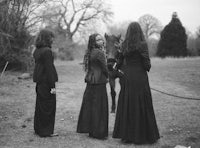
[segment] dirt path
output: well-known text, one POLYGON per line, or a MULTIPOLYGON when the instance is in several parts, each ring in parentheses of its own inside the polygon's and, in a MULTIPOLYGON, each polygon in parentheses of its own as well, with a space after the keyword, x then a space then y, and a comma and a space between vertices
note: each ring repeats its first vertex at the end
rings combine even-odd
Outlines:
MULTIPOLYGON (((18 80, 16 76, 20 73, 7 73, 6 77, 0 81, 1 84, 0 89, 0 147, 5 148, 9 147, 14 148, 34 148, 38 147, 53 148, 121 148, 125 147, 158 148, 171 148, 178 144, 187 146, 191 145, 194 148, 200 148, 200 101, 181 100, 160 94, 156 92, 152 91, 155 112, 160 132, 162 137, 159 142, 153 145, 144 145, 138 146, 131 144, 122 144, 120 140, 113 139, 111 135, 113 129, 115 114, 109 114, 109 138, 106 140, 98 140, 89 138, 86 134, 77 134, 76 131, 77 120, 82 100, 82 96, 84 91, 85 85, 83 81, 84 74, 78 60, 72 62, 60 62, 56 63, 59 76, 59 82, 57 85, 57 106, 55 132, 59 133, 59 137, 49 138, 40 138, 33 133, 33 118, 35 103, 35 89, 34 91, 35 84, 32 83, 32 80, 18 80)), ((182 71, 173 72, 176 68, 169 70, 170 68, 166 69, 161 67, 170 66, 169 60, 160 62, 158 59, 153 59, 152 62, 153 67, 149 75, 150 83, 151 87, 157 88, 177 94, 193 96, 197 96, 200 97, 199 88, 194 89, 192 82, 195 86, 200 84, 199 80, 195 80, 199 77, 193 75, 196 79, 192 80, 194 81, 189 80, 191 84, 184 85, 186 80, 182 78, 181 80, 177 79, 182 71)), ((195 61, 189 64, 199 63, 200 59, 195 59, 195 61)), ((189 76, 196 73, 196 67, 195 71, 186 74, 189 76)), ((119 85, 117 85, 117 91, 119 91, 119 85)), ((110 91, 108 87, 108 94, 110 91)))

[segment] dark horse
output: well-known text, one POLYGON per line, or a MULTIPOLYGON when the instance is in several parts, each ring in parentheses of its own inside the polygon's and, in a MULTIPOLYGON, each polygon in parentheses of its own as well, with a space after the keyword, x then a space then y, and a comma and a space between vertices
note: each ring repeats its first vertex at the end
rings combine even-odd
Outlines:
POLYGON ((115 96, 116 98, 115 85, 115 79, 120 77, 122 74, 116 67, 116 66, 120 61, 120 49, 118 45, 120 44, 121 40, 121 35, 116 36, 114 35, 109 35, 105 34, 104 36, 106 40, 106 50, 107 60, 109 76, 109 83, 111 91, 112 103, 111 109, 111 113, 115 113, 116 105, 115 96))

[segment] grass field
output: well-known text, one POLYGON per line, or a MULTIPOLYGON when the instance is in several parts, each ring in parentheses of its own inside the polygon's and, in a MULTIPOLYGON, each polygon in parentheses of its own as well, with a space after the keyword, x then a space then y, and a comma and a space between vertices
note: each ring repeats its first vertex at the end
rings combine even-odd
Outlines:
MULTIPOLYGON (((200 148, 200 101, 190 100, 185 100, 165 95, 152 90, 154 108, 159 129, 162 138, 156 144, 150 145, 144 145, 124 144, 119 140, 113 139, 112 136, 115 114, 109 114, 109 136, 107 140, 98 140, 89 138, 87 134, 77 134, 76 132, 77 121, 80 108, 82 101, 82 96, 85 88, 84 77, 84 73, 80 64, 80 61, 76 60, 75 61, 65 62, 56 61, 56 66, 59 76, 59 81, 57 85, 57 106, 55 132, 59 134, 59 137, 49 138, 40 138, 33 133, 33 119, 35 103, 35 85, 31 79, 27 80, 19 80, 17 77, 21 74, 16 72, 6 72, 2 80, 0 78, 0 147, 5 148, 35 148, 39 147, 52 148, 123 148, 127 147, 136 148, 172 148, 177 145, 192 146, 192 148, 200 148)), ((149 79, 151 87, 165 92, 186 97, 200 98, 200 58, 183 58, 179 59, 169 58, 164 59, 154 58, 152 60, 152 68, 149 74, 149 79)), ((120 87, 117 82, 117 92, 119 92, 120 87)), ((109 94, 109 110, 111 103, 111 99, 109 94)), ((108 94, 110 91, 109 86, 108 88, 108 94)))

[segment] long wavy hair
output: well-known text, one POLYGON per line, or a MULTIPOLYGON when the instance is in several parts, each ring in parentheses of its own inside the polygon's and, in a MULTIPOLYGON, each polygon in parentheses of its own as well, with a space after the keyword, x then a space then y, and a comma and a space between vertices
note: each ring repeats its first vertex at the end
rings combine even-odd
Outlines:
POLYGON ((36 48, 46 47, 50 47, 51 49, 52 41, 52 37, 54 37, 54 35, 52 31, 46 29, 42 29, 39 33, 36 38, 35 43, 36 48))
POLYGON ((122 44, 123 53, 125 54, 139 49, 141 41, 142 42, 146 42, 143 32, 139 23, 137 22, 133 22, 129 24, 128 28, 126 33, 124 42, 122 44))
POLYGON ((90 60, 89 61, 91 52, 94 48, 97 48, 96 39, 96 37, 100 34, 96 33, 89 36, 88 46, 84 56, 83 62, 84 66, 84 71, 87 72, 89 68, 90 62, 89 64, 90 60))

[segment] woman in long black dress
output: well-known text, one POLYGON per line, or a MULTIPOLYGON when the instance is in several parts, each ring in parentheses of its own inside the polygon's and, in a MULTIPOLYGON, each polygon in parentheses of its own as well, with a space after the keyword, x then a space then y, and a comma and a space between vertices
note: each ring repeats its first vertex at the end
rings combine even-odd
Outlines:
POLYGON ((124 76, 120 79, 121 87, 120 93, 119 95, 117 111, 114 129, 113 138, 120 138, 124 142, 131 142, 137 144, 143 144, 152 143, 156 142, 159 138, 159 133, 156 121, 152 101, 152 99, 147 72, 151 67, 147 44, 144 37, 142 30, 138 22, 132 22, 128 27, 124 42, 122 44, 123 59, 123 63, 121 69, 124 73, 124 76))
POLYGON ((36 39, 36 49, 33 54, 35 60, 35 64, 33 76, 33 81, 36 82, 36 102, 34 120, 34 127, 35 133, 41 137, 57 136, 54 133, 55 115, 56 109, 56 99, 55 84, 58 80, 58 78, 56 70, 53 61, 54 61, 53 56, 51 49, 51 47, 53 40, 54 36, 52 32, 44 29, 45 30, 41 30, 36 39))
POLYGON ((94 138, 103 139, 107 137, 108 135, 108 100, 106 86, 108 75, 106 60, 106 59, 103 46, 104 41, 102 37, 98 34, 93 34, 89 37, 88 48, 86 54, 84 58, 84 65, 86 73, 85 81, 87 84, 83 97, 82 105, 81 108, 78 121, 77 130, 78 133, 89 133, 89 136, 94 138))

